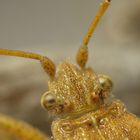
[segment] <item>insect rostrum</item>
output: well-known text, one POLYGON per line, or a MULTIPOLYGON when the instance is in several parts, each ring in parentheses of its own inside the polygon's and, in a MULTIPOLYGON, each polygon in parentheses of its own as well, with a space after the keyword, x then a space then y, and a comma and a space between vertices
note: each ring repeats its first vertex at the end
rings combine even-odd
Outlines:
MULTIPOLYGON (((0 55, 7 55, 23 57, 39 60, 43 68, 47 73, 50 77, 48 84, 49 90, 42 95, 41 101, 41 105, 50 113, 59 117, 53 121, 52 126, 53 139, 56 140, 121 140, 136 140, 140 139, 140 119, 134 115, 128 112, 124 104, 120 101, 115 99, 111 101, 106 101, 106 99, 110 97, 112 90, 113 84, 111 78, 105 75, 95 73, 92 68, 86 67, 86 63, 88 59, 88 43, 90 39, 92 34, 96 27, 100 19, 106 10, 110 3, 110 0, 105 0, 98 12, 91 25, 84 39, 82 44, 77 53, 76 58, 77 63, 79 67, 73 64, 67 60, 62 62, 58 67, 57 74, 55 65, 52 60, 47 57, 37 54, 27 52, 12 50, 0 49, 0 55)), ((13 119, 4 115, 0 115, 0 128, 5 130, 9 133, 19 137, 20 139, 25 140, 48 140, 47 136, 38 130, 22 122, 13 119)))

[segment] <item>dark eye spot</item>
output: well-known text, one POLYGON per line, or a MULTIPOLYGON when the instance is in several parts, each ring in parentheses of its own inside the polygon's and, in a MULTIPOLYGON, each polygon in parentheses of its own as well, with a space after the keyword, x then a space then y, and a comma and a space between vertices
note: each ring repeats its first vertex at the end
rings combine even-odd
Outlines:
POLYGON ((51 94, 47 94, 45 98, 46 103, 49 105, 51 105, 55 103, 56 101, 53 95, 51 94))
POLYGON ((93 126, 92 122, 88 122, 90 123, 87 123, 88 127, 93 127, 93 126))
POLYGON ((55 99, 53 98, 52 98, 48 100, 48 103, 51 104, 55 103, 55 99))
POLYGON ((65 110, 64 109, 64 105, 62 104, 59 105, 61 111, 65 110))

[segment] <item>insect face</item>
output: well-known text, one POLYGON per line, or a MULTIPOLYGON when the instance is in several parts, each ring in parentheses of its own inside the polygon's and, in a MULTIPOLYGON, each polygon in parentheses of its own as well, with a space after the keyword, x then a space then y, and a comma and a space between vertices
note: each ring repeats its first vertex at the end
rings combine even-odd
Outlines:
POLYGON ((42 101, 41 99, 42 104, 46 109, 52 113, 56 114, 60 114, 65 116, 66 114, 71 117, 76 115, 76 116, 89 111, 94 110, 101 104, 104 97, 102 96, 104 91, 109 92, 110 92, 110 88, 111 84, 109 82, 108 78, 104 76, 100 76, 98 77, 91 68, 82 69, 82 70, 77 67, 69 62, 70 61, 66 61, 59 65, 58 71, 55 78, 54 79, 49 81, 48 84, 49 88, 49 92, 45 93, 42 97, 42 101))
POLYGON ((108 93, 109 91, 110 93, 110 82, 103 77, 97 78, 99 77, 95 73, 91 68, 87 68, 86 65, 88 58, 88 48, 87 46, 92 34, 96 27, 100 19, 108 7, 110 3, 110 0, 105 0, 102 5, 97 14, 92 22, 90 27, 84 39, 82 44, 77 53, 76 58, 77 64, 81 67, 79 68, 69 62, 64 62, 60 65, 58 69, 58 73, 56 75, 56 69, 55 65, 52 60, 47 57, 37 54, 33 53, 14 50, 0 49, 0 55, 8 55, 22 57, 39 60, 43 68, 51 78, 49 82, 48 81, 49 92, 45 93, 42 97, 41 102, 44 107, 50 112, 54 114, 58 114, 70 116, 74 116, 78 114, 83 114, 90 111, 97 109, 103 101, 105 96, 104 91, 108 93))

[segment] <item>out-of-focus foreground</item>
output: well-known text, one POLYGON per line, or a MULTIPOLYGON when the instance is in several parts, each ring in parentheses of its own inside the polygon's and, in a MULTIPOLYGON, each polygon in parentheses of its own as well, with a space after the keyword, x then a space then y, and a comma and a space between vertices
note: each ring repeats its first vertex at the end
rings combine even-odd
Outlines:
MULTIPOLYGON (((74 1, 74 0, 67 1, 63 0, 55 1, 20 0, 22 1, 16 0, 12 1, 8 0, 0 0, 0 17, 1 21, 0 26, 0 48, 15 49, 36 52, 48 56, 56 62, 56 65, 66 58, 71 58, 72 61, 75 62, 74 58, 77 50, 81 43, 88 26, 99 7, 99 1, 91 0, 87 1, 81 0, 74 1)), ((103 18, 93 36, 89 45, 90 54, 88 66, 92 66, 97 73, 103 73, 111 76, 114 83, 114 88, 113 93, 115 97, 121 99, 126 105, 129 111, 139 116, 140 116, 140 62, 140 0, 118 0, 112 2, 110 7, 103 18)), ((16 118, 24 120, 29 123, 45 132, 50 134, 50 126, 52 119, 40 106, 40 96, 47 91, 47 82, 48 78, 42 69, 39 63, 34 61, 16 57, 0 56, 0 112, 10 115, 16 118)), ((0 139, 2 139, 2 135, 1 135, 0 139)))

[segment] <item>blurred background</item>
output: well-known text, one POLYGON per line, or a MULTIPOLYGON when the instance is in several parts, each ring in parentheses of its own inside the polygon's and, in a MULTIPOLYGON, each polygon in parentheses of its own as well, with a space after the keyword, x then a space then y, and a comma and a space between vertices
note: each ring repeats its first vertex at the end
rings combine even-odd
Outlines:
MULTIPOLYGON (((46 0, 0 0, 0 48, 15 49, 43 54, 51 58, 57 66, 63 59, 70 58, 75 64, 75 56, 76 52, 79 47, 91 21, 95 15, 100 5, 103 0, 46 0)), ((92 66, 96 72, 106 74, 112 77, 114 84, 113 95, 123 101, 126 105, 129 111, 140 117, 140 0, 114 0, 102 19, 89 44, 90 58, 89 56, 88 66, 92 66)), ((47 91, 47 83, 48 77, 41 67, 39 62, 22 58, 4 56, 0 56, 0 112, 13 116, 15 118, 23 120, 42 130, 46 133, 50 134, 50 126, 52 119, 45 110, 42 109, 40 105, 40 96, 47 91)))

